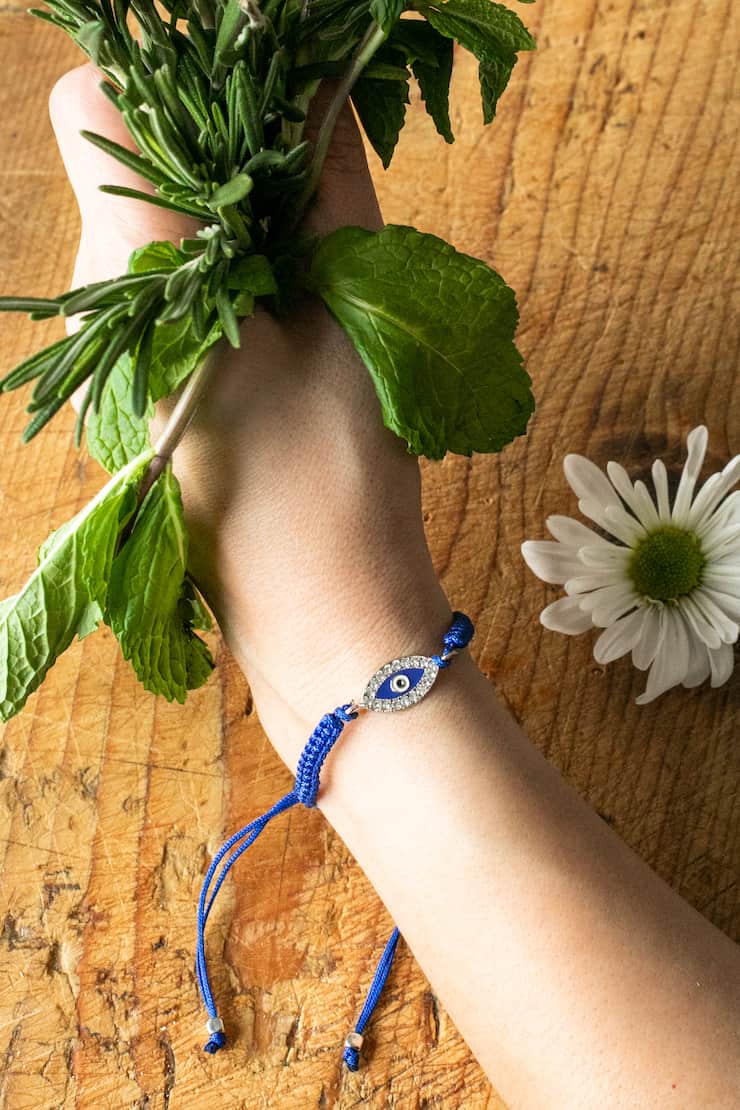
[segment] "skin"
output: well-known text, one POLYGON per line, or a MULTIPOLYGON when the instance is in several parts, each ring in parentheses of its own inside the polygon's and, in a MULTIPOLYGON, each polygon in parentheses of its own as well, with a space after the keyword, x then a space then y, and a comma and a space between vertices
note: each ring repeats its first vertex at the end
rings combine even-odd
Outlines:
MULTIPOLYGON (((498 703, 493 689, 466 652, 440 678, 432 694, 408 714, 360 716, 324 767, 319 805, 368 874, 458 1027, 492 1081, 512 1108, 672 1107, 733 1108, 740 1104, 740 950, 656 876, 552 769, 498 703)), ((264 313, 244 324, 242 351, 222 353, 208 396, 175 455, 192 541, 191 566, 250 684, 263 726, 286 763, 294 769, 302 747, 321 714, 359 694, 378 664, 398 653, 433 653, 449 621, 450 608, 432 567, 422 527, 418 464, 384 427, 369 378, 344 336, 317 302, 308 299, 290 323, 278 325, 264 313)), ((140 203, 108 198, 95 191, 100 182, 145 185, 78 137, 83 126, 131 145, 112 106, 97 91, 98 74, 87 65, 64 76, 51 95, 51 115, 61 153, 81 210, 82 232, 73 285, 123 272, 133 247, 190 233, 187 224, 140 203)), ((311 225, 322 232, 347 223, 379 228, 381 219, 356 127, 347 111, 339 126, 311 225)))

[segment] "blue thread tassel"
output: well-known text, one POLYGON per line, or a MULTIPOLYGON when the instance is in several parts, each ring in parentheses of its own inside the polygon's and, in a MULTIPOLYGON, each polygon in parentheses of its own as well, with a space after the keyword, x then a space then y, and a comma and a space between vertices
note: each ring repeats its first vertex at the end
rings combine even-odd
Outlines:
POLYGON ((205 928, 211 909, 228 872, 241 855, 251 846, 272 818, 300 802, 309 808, 315 806, 320 783, 320 770, 326 758, 339 737, 347 721, 357 717, 348 704, 323 717, 309 739, 299 761, 294 789, 277 802, 271 809, 231 836, 223 845, 212 861, 204 880, 199 900, 197 919, 196 973, 201 996, 209 1016, 208 1029, 211 1035, 203 1049, 210 1054, 217 1052, 227 1044, 222 1022, 218 1017, 207 971, 205 948, 205 928), (233 847, 235 849, 224 863, 209 897, 209 890, 221 862, 233 847))
POLYGON ((343 1053, 343 1060, 351 1072, 357 1071, 359 1067, 359 1052, 362 1042, 362 1034, 378 1002, 392 966, 400 934, 397 926, 393 931, 379 962, 367 997, 354 1031, 354 1038, 351 1034, 346 1043, 343 1053), (352 1043, 353 1040, 360 1043, 352 1043))

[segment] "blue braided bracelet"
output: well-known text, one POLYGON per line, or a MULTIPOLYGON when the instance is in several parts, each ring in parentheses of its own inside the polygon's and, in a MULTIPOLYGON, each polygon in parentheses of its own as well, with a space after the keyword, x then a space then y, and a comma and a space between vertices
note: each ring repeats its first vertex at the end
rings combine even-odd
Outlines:
MULTIPOLYGON (((324 716, 313 731, 300 757, 293 789, 264 814, 251 822, 228 839, 214 858, 205 877, 199 900, 197 919, 196 972, 201 995, 209 1016, 207 1027, 210 1037, 204 1047, 206 1052, 215 1053, 226 1044, 223 1023, 217 1014, 207 972, 204 939, 205 926, 216 897, 229 871, 238 858, 251 846, 272 818, 299 803, 309 808, 315 806, 320 784, 320 772, 324 762, 348 721, 356 719, 360 711, 393 712, 413 706, 428 693, 440 671, 448 666, 453 656, 468 645, 474 633, 474 625, 464 613, 455 612, 450 626, 444 637, 441 654, 430 656, 406 656, 395 659, 381 667, 369 681, 360 703, 350 702, 324 716), (226 860, 217 876, 216 872, 225 856, 226 860)), ((395 927, 379 963, 364 1006, 354 1029, 347 1037, 342 1058, 350 1070, 357 1071, 364 1029, 377 1003, 392 965, 399 937, 399 930, 395 927)))

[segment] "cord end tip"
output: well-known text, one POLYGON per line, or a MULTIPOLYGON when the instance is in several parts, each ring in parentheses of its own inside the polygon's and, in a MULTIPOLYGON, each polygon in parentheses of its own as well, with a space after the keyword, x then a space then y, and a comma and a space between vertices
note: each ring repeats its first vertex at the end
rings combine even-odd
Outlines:
POLYGON ((204 1046, 204 1051, 210 1054, 214 1054, 226 1045, 226 1038, 223 1032, 215 1032, 204 1046))
POLYGON ((210 1054, 214 1054, 226 1045, 226 1038, 223 1029, 223 1023, 219 1017, 210 1017, 207 1023, 206 1027, 210 1035, 208 1042, 204 1046, 204 1051, 210 1054))
POLYGON ((346 1039, 343 1054, 343 1060, 350 1071, 356 1072, 359 1068, 359 1052, 363 1042, 363 1036, 356 1031, 349 1033, 346 1039))
POLYGON ((343 1056, 343 1060, 349 1070, 355 1072, 359 1070, 359 1051, 356 1049, 348 1046, 344 1048, 343 1056))

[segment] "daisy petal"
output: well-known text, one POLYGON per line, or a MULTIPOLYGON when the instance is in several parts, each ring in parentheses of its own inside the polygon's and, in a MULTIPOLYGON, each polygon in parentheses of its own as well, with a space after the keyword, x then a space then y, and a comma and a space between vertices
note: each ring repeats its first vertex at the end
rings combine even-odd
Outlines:
POLYGON ((632 516, 620 505, 607 505, 604 511, 608 524, 608 529, 625 543, 633 544, 646 535, 646 530, 642 523, 632 516))
POLYGON ((740 595, 740 562, 736 563, 731 560, 721 560, 702 570, 702 584, 714 587, 725 592, 730 592, 740 595))
POLYGON ((730 677, 733 672, 734 666, 734 655, 732 647, 728 644, 723 644, 720 648, 709 652, 709 658, 711 670, 711 687, 716 688, 724 684, 730 677))
POLYGON ((702 425, 692 429, 687 438, 688 456, 683 468, 673 507, 672 520, 680 526, 686 526, 693 493, 705 456, 708 439, 708 434, 706 426, 702 425))
POLYGON ((688 688, 696 687, 705 681, 710 676, 710 658, 706 645, 689 635, 689 665, 682 684, 688 688))
POLYGON ((637 506, 637 514, 644 526, 651 528, 655 528, 659 526, 661 522, 656 507, 645 483, 638 479, 634 484, 635 495, 637 506))
POLYGON ((714 572, 733 574, 740 574, 740 559, 737 553, 731 552, 726 553, 712 561, 711 567, 709 569, 714 572))
MULTIPOLYGON (((565 591, 570 595, 579 594, 610 586, 623 586, 623 576, 619 574, 617 569, 598 570, 588 574, 579 573, 575 576, 571 576, 565 583, 565 591)), ((582 572, 585 569, 581 566, 578 571, 582 572)))
POLYGON ((701 586, 692 593, 692 599, 715 629, 724 643, 733 643, 737 640, 740 629, 711 598, 701 586))
POLYGON ((564 597, 548 605, 540 614, 540 621, 543 626, 551 630, 570 635, 578 634, 588 630, 592 627, 590 616, 582 611, 579 606, 577 597, 564 597))
POLYGON ((580 500, 578 504, 580 511, 603 529, 611 534, 630 547, 645 535, 645 530, 639 522, 629 515, 621 504, 616 502, 606 505, 594 501, 580 500))
POLYGON ((712 622, 708 619, 690 596, 686 596, 681 599, 680 605, 690 631, 694 638, 709 648, 718 648, 722 642, 718 633, 712 622))
POLYGON ((593 591, 587 594, 581 595, 580 604, 583 611, 590 612, 593 624, 598 627, 607 627, 620 617, 634 608, 640 605, 639 599, 629 585, 622 582, 613 585, 609 585, 593 591))
POLYGON ((613 588, 599 591, 599 603, 590 609, 591 613, 591 618, 595 626, 605 628, 609 626, 616 620, 637 607, 644 609, 635 593, 630 587, 625 585, 619 589, 613 588))
POLYGON ((714 473, 707 478, 694 500, 686 519, 686 527, 699 532, 711 516, 714 505, 713 494, 721 480, 721 473, 714 473))
POLYGON ((714 537, 715 530, 722 530, 740 524, 740 489, 732 493, 710 514, 702 519, 702 523, 694 529, 696 533, 702 540, 706 538, 710 540, 714 537))
POLYGON ((577 550, 553 541, 525 541, 521 547, 522 556, 529 567, 542 581, 557 584, 562 584, 575 574, 581 573, 584 569, 578 558, 577 550))
POLYGON ((655 489, 660 521, 664 523, 669 523, 671 517, 668 484, 666 467, 662 460, 659 459, 654 461, 652 468, 652 476, 655 489))
POLYGON ((589 459, 576 454, 569 454, 564 458, 563 467, 566 479, 579 499, 605 506, 609 504, 619 504, 618 497, 613 487, 601 469, 589 459))
POLYGON ((596 570, 611 570, 617 572, 620 577, 626 577, 626 568, 632 553, 632 549, 605 542, 604 547, 584 547, 579 549, 579 558, 586 567, 596 570))
POLYGON ((616 622, 602 632, 594 646, 594 659, 601 664, 606 664, 623 656, 632 650, 640 636, 645 616, 645 610, 640 609, 616 622))
POLYGON ((688 671, 690 655, 688 634, 681 614, 677 611, 666 607, 662 610, 664 630, 655 658, 651 666, 645 691, 636 700, 638 704, 646 704, 676 685, 681 684, 688 671))
POLYGON ((565 515, 551 515, 546 520, 546 525, 552 536, 557 540, 566 545, 577 548, 581 548, 585 545, 610 547, 609 541, 598 536, 595 532, 579 521, 565 515))
POLYGON ((736 455, 727 465, 719 475, 713 475, 704 483, 695 500, 688 517, 688 527, 696 528, 702 525, 740 478, 740 455, 736 455))
POLYGON ((707 587, 706 582, 703 586, 705 594, 720 608, 721 608, 730 619, 736 622, 740 622, 740 591, 734 595, 707 587))
POLYGON ((691 635, 691 631, 689 628, 689 666, 681 684, 689 689, 700 685, 708 679, 710 674, 709 655, 706 644, 702 644, 696 637, 691 635))
POLYGON ((713 534, 702 539, 702 552, 707 560, 712 560, 728 554, 735 554, 735 550, 740 550, 740 524, 731 524, 719 529, 714 529, 713 534))
POLYGON ((619 463, 611 461, 607 464, 607 473, 615 488, 639 522, 645 527, 655 527, 659 522, 658 515, 643 483, 639 483, 640 489, 638 491, 638 482, 633 485, 625 469, 619 463))
POLYGON ((662 609, 651 605, 646 611, 641 638, 637 642, 632 651, 632 660, 634 665, 641 670, 647 669, 654 659, 659 646, 663 630, 662 609))

